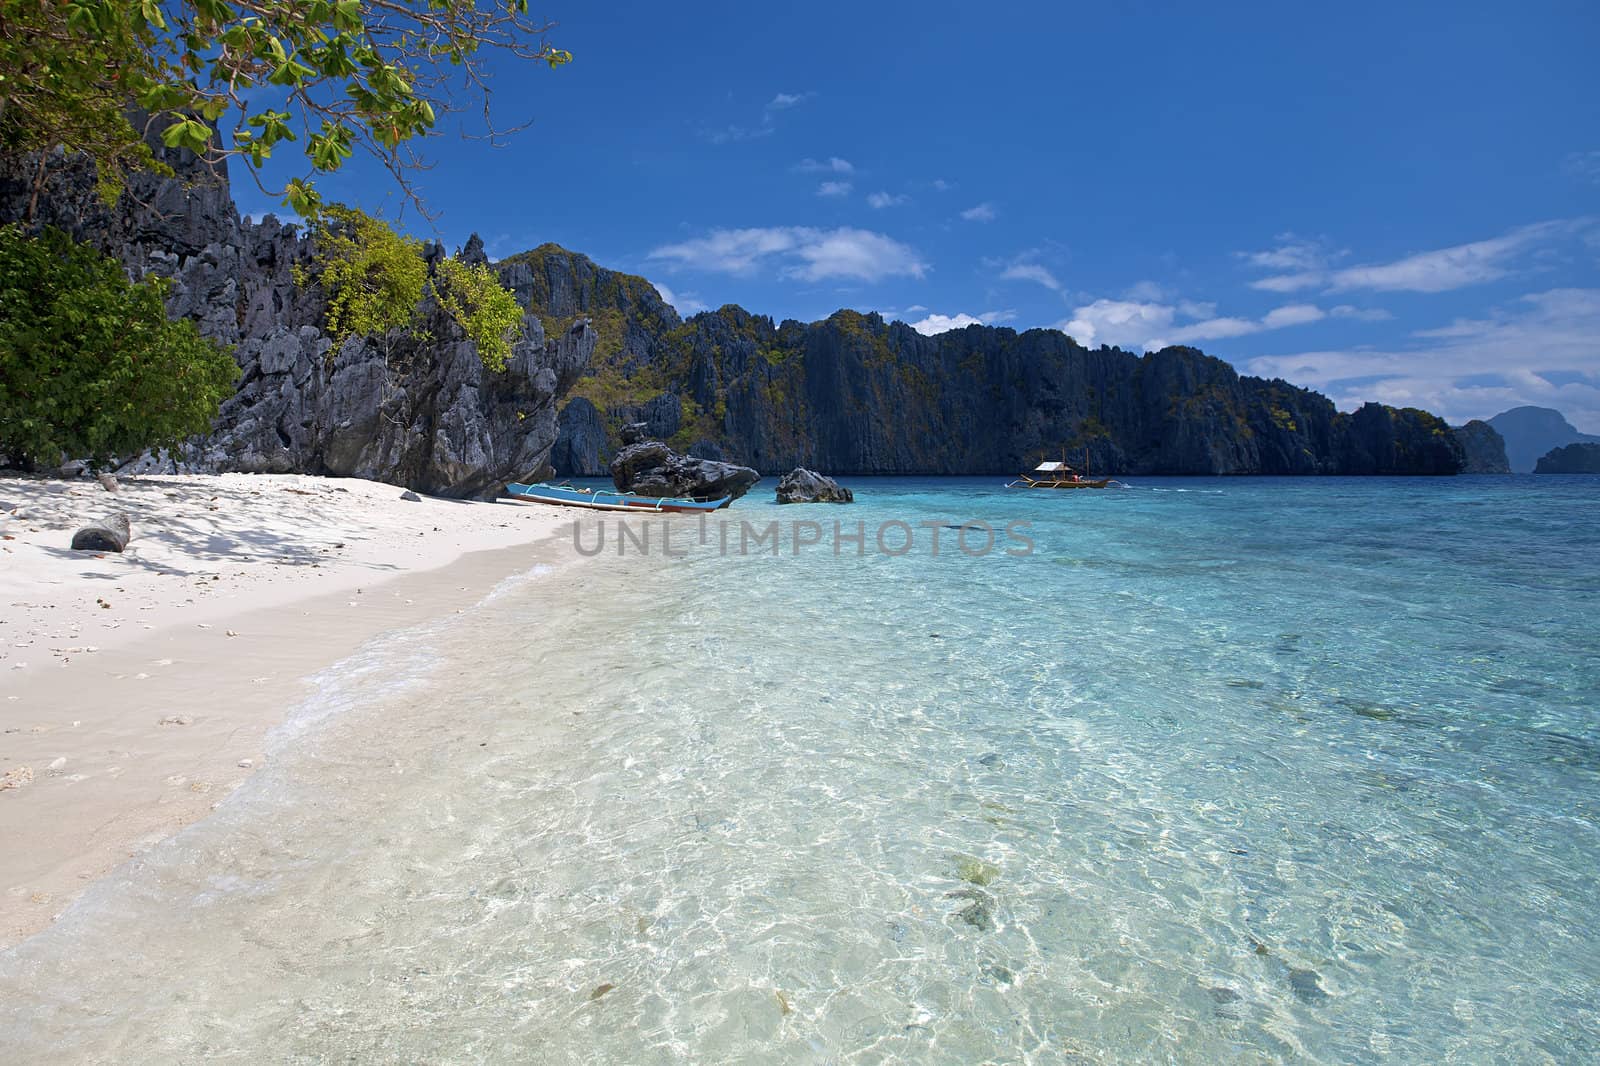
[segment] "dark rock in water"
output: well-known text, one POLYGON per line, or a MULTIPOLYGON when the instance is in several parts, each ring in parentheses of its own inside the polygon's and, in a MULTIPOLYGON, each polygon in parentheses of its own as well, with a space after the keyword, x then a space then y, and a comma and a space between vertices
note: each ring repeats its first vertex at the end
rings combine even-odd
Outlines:
POLYGON ((977 759, 979 763, 987 767, 996 767, 1003 764, 1003 759, 1001 755, 997 753, 989 753, 977 759))
POLYGON ((1554 449, 1540 458, 1535 468, 1535 474, 1600 474, 1600 443, 1575 443, 1554 449))
POLYGON ((967 924, 982 931, 992 931, 994 927, 993 917, 996 904, 993 896, 979 888, 964 888, 947 893, 945 898, 968 900, 968 904, 956 913, 956 917, 967 924))
POLYGON ((1313 971, 1302 969, 1290 969, 1288 975, 1291 988, 1295 995, 1305 1003, 1316 1005, 1324 1003, 1330 998, 1320 985, 1320 976, 1313 971))
MULTIPOLYGON (((679 455, 662 442, 638 439, 623 447, 611 462, 610 471, 614 483, 619 490, 647 496, 685 497, 706 500, 729 496, 738 499, 761 479, 760 473, 751 468, 679 455)), ((629 437, 642 437, 643 426, 634 426, 626 431, 629 437)))
POLYGON ((1003 984, 1009 985, 1015 983, 1016 975, 1009 967, 998 964, 986 966, 984 971, 986 975, 1003 984))
POLYGON ((810 503, 853 503, 853 492, 841 486, 833 479, 802 467, 797 467, 781 479, 776 491, 776 499, 779 504, 810 503))
POLYGON ((1506 442, 1493 426, 1481 420, 1472 420, 1452 430, 1462 446, 1465 458, 1462 474, 1509 474, 1511 469, 1506 449, 1506 442))
POLYGON ((70 545, 72 550, 121 553, 132 536, 129 523, 125 515, 118 513, 109 516, 99 523, 83 527, 75 532, 70 545))
POLYGON ((407 490, 401 494, 400 499, 404 501, 413 502, 421 502, 421 498, 415 491, 407 490))

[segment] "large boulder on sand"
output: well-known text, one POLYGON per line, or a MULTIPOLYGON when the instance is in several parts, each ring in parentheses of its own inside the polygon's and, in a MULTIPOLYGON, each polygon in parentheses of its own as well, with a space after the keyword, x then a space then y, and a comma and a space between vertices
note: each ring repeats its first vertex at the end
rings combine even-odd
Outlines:
POLYGON ((805 503, 853 503, 853 492, 841 486, 831 478, 801 467, 797 467, 781 479, 777 487, 776 498, 778 504, 805 503))
POLYGON ((662 442, 643 439, 641 426, 628 426, 623 433, 624 446, 609 464, 613 482, 619 490, 641 495, 717 499, 724 496, 741 497, 760 480, 760 474, 752 468, 676 454, 662 442))

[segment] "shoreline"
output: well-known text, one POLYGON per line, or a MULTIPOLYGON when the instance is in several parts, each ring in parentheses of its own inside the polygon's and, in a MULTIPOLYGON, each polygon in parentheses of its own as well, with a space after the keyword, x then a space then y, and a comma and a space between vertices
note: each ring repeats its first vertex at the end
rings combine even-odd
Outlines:
MULTIPOLYGON (((197 487, 207 503, 242 491, 267 495, 283 526, 305 525, 272 542, 264 554, 169 551, 173 533, 193 534, 193 514, 140 507, 128 556, 98 558, 53 547, 72 515, 135 505, 90 483, 34 483, 0 480, 0 500, 34 489, 0 532, 12 534, 0 559, 0 605, 7 607, 0 661, 0 782, 0 922, 0 951, 50 926, 89 886, 153 845, 207 816, 269 758, 267 737, 315 693, 314 677, 382 635, 474 608, 507 580, 562 561, 556 539, 573 518, 517 505, 437 500, 398 502, 402 490, 390 485, 296 476, 196 475, 135 479, 136 496, 197 487), (307 524, 297 512, 338 495, 354 505, 307 524), (133 553, 142 527, 148 539, 143 559, 133 553), (44 500, 73 505, 45 517, 44 500), (409 543, 417 533, 433 535, 423 548, 409 543), (300 562, 280 562, 284 550, 300 562)), ((217 525, 237 528, 240 515, 223 513, 217 525)), ((201 543, 215 549, 219 533, 210 529, 201 543)))

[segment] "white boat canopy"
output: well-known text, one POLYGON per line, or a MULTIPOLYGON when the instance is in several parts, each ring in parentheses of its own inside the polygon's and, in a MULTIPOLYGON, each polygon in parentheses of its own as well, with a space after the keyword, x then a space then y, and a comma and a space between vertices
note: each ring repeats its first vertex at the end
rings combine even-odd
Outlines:
POLYGON ((1071 469, 1063 462, 1043 462, 1035 468, 1035 472, 1059 472, 1071 469))

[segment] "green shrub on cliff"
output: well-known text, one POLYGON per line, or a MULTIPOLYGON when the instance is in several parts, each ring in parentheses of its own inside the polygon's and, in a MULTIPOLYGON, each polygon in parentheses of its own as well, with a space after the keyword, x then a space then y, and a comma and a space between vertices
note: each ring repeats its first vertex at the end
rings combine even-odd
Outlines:
POLYGON ((505 370, 511 351, 512 343, 520 330, 523 312, 514 295, 502 286, 493 269, 486 263, 471 265, 450 257, 439 262, 433 284, 433 289, 437 302, 475 344, 481 361, 491 371, 499 372, 505 370))
POLYGON ((429 277, 421 240, 396 233, 390 226, 356 209, 341 205, 330 205, 314 228, 317 249, 314 268, 295 267, 295 283, 303 288, 317 281, 323 287, 327 301, 325 326, 336 345, 353 335, 377 338, 387 354, 396 335, 413 325, 429 277))
POLYGON ((120 263, 54 229, 29 238, 16 226, 0 227, 0 456, 33 468, 55 466, 63 457, 105 459, 157 446, 169 446, 208 430, 221 402, 230 395, 239 370, 224 345, 200 335, 193 321, 168 319, 163 305, 164 279, 129 282, 120 263))
MULTIPOLYGON (((330 204, 314 227, 318 247, 311 267, 297 265, 293 277, 301 288, 320 283, 326 297, 325 328, 336 345, 353 335, 375 338, 388 358, 399 335, 416 328, 424 295, 431 292, 439 306, 477 346, 480 359, 490 371, 503 371, 522 320, 521 307, 487 264, 469 265, 457 259, 441 259, 431 278, 422 241, 396 232, 389 225, 353 207, 330 204)), ((417 340, 428 340, 427 334, 415 334, 417 340)))

